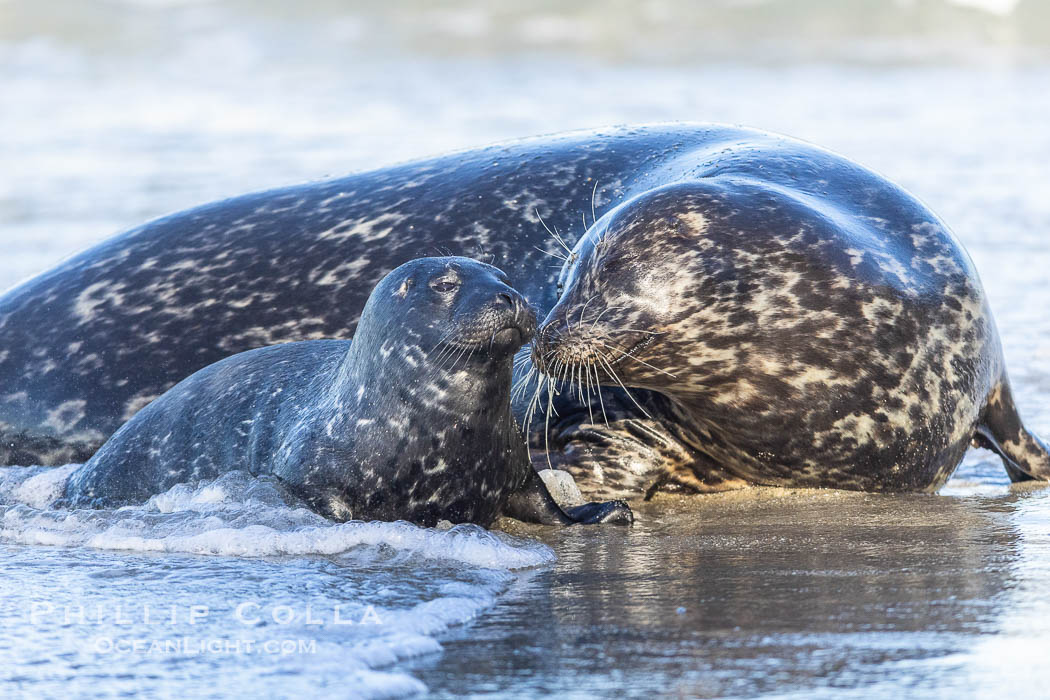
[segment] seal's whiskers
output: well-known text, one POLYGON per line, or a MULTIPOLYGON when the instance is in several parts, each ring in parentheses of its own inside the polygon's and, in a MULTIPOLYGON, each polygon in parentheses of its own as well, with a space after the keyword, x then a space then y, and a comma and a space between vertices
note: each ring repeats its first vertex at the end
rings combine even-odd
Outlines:
POLYGON ((600 378, 598 374, 598 370, 596 365, 592 364, 590 368, 594 370, 594 377, 604 422, 607 427, 609 424, 608 418, 605 409, 604 402, 601 391, 600 378))
POLYGON ((593 332, 597 324, 604 314, 610 311, 614 310, 618 310, 623 309, 628 307, 622 305, 620 306, 611 306, 607 307, 600 312, 591 323, 591 331, 593 332))
POLYGON ((603 364, 604 368, 623 390, 639 410, 648 418, 652 418, 648 412, 643 408, 619 378, 612 366, 605 358, 598 356, 599 361, 603 364))
POLYGON ((591 200, 591 204, 592 222, 596 223, 597 219, 596 215, 595 202, 596 192, 598 185, 598 180, 596 177, 594 185, 592 189, 591 200))
POLYGON ((655 366, 645 361, 638 358, 629 352, 617 346, 610 345, 597 339, 596 342, 611 350, 622 353, 622 356, 627 357, 647 367, 663 374, 673 379, 678 379, 675 375, 666 370, 655 366))
MULTIPOLYGON (((559 252, 553 252, 545 250, 537 246, 533 246, 536 250, 544 254, 558 259, 564 261, 568 261, 569 257, 559 252)), ((559 266, 554 266, 561 268, 560 264, 559 266)))
POLYGON ((555 240, 566 252, 566 260, 575 259, 575 255, 573 253, 571 248, 564 239, 557 231, 557 226, 553 231, 545 222, 537 209, 533 210, 541 224, 555 240))

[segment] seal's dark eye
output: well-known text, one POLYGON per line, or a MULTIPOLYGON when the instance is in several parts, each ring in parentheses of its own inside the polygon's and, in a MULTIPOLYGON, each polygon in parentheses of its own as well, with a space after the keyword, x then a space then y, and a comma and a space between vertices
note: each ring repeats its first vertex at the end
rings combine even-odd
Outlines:
POLYGON ((440 293, 448 293, 453 291, 459 287, 459 282, 455 280, 443 279, 432 281, 431 288, 440 293))

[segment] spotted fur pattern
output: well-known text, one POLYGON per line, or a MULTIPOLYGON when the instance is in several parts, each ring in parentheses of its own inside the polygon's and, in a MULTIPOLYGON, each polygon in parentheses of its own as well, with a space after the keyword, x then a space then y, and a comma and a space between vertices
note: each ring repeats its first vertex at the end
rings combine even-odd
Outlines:
POLYGON ((510 410, 509 394, 512 354, 535 329, 535 316, 496 268, 460 258, 421 259, 398 268, 378 286, 368 303, 354 341, 322 340, 288 343, 240 353, 195 373, 138 413, 69 479, 66 497, 70 506, 110 507, 140 502, 178 483, 209 479, 234 469, 277 477, 319 512, 334 519, 407 520, 431 526, 441 520, 490 524, 532 475, 527 449, 510 410), (434 279, 446 284, 450 275, 461 287, 447 292, 430 289, 434 279))
MULTIPOLYGON (((576 247, 562 274, 565 293, 542 325, 533 358, 548 372, 570 377, 593 374, 595 383, 632 388, 643 396, 654 391, 671 402, 654 413, 659 425, 675 425, 680 444, 704 456, 689 466, 700 482, 712 474, 729 489, 742 483, 890 491, 937 489, 950 475, 979 430, 995 435, 995 444, 1020 473, 1048 478, 1046 446, 1024 429, 1012 404, 1001 399, 1006 382, 998 336, 980 283, 968 256, 943 223, 912 197, 872 173, 830 154, 790 146, 760 151, 763 169, 756 174, 752 144, 726 151, 694 181, 658 187, 608 212, 576 247)), ((635 469, 619 478, 639 490, 660 486, 652 470, 635 469)), ((601 492, 592 469, 580 474, 601 492)))
POLYGON ((1021 434, 1012 403, 986 404, 993 386, 1007 387, 994 327, 970 261, 940 221, 913 198, 866 169, 811 145, 759 131, 719 126, 685 124, 626 128, 533 139, 210 204, 158 220, 111 239, 0 297, 0 462, 57 464, 85 458, 150 400, 202 367, 243 350, 286 341, 351 337, 370 288, 391 269, 410 259, 443 250, 489 259, 507 271, 542 314, 555 306, 564 247, 544 229, 554 229, 574 252, 561 283, 568 293, 554 319, 597 318, 594 303, 581 290, 588 262, 603 248, 607 264, 631 266, 631 255, 652 265, 629 292, 638 318, 681 330, 674 346, 663 336, 632 337, 616 329, 618 343, 635 342, 682 379, 673 385, 632 360, 617 362, 617 370, 632 366, 630 398, 619 387, 602 391, 607 411, 619 411, 621 422, 592 419, 599 403, 563 395, 556 398, 562 429, 555 441, 530 424, 537 460, 565 460, 558 450, 570 452, 587 465, 576 472, 599 491, 642 494, 657 483, 764 482, 871 488, 931 488, 948 477, 976 423, 1001 426, 994 443, 1015 453, 1031 473, 1042 444, 1021 434), (691 324, 666 313, 674 305, 698 318, 691 324), (656 202, 649 221, 629 203, 656 202), (662 406, 638 410, 652 398, 662 406))
POLYGON ((695 152, 750 132, 727 128, 685 125, 575 133, 488 147, 331 180, 237 197, 170 215, 110 239, 0 296, 0 464, 60 464, 87 459, 114 431, 156 397, 201 368, 242 351, 290 341, 352 337, 369 292, 391 269, 420 256, 453 253, 490 261, 511 275, 516 285, 542 313, 555 303, 560 246, 540 222, 559 231, 570 245, 583 233, 582 218, 668 178, 683 178, 698 161, 695 152))

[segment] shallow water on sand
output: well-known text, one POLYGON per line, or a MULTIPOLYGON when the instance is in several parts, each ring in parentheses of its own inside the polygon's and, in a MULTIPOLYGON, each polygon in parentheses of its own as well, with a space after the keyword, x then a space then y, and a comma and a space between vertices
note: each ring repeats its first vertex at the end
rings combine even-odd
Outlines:
POLYGON ((140 695, 164 689, 185 696, 235 693, 309 695, 320 685, 340 697, 390 697, 423 691, 420 681, 396 667, 408 659, 441 651, 437 638, 451 626, 465 624, 490 607, 524 575, 515 572, 551 564, 555 556, 548 546, 465 525, 443 530, 421 528, 405 523, 331 523, 287 498, 271 481, 236 472, 194 487, 179 485, 142 506, 105 511, 51 509, 72 467, 0 469, 0 564, 6 574, 0 584, 0 646, 5 656, 6 689, 23 691, 35 697, 65 694, 140 695))
POLYGON ((469 628, 455 631, 445 641, 444 655, 415 662, 409 668, 439 696, 455 697, 466 687, 479 694, 516 692, 576 696, 694 697, 776 695, 887 697, 1033 696, 1046 693, 1043 658, 1050 633, 1050 489, 1005 490, 982 496, 881 496, 835 492, 790 492, 769 490, 696 499, 664 498, 640 508, 637 525, 629 531, 563 531, 540 536, 559 553, 556 567, 537 576, 469 628))
MULTIPOLYGON (((4 469, 0 475, 0 636, 2 692, 37 696, 114 694, 400 696, 428 688, 437 696, 756 695, 970 696, 1047 694, 1041 672, 1050 642, 1050 489, 1010 489, 999 463, 975 451, 939 496, 901 496, 761 491, 691 500, 663 498, 641 507, 635 528, 509 528, 513 540, 470 529, 441 532, 396 525, 330 525, 284 501, 269 483, 235 479, 169 494, 142 508, 85 515, 48 509, 63 473, 4 469), (107 649, 105 640, 278 641, 275 651, 107 649), (335 624, 335 606, 357 623, 372 605, 381 625, 335 624), (281 647, 301 639, 316 643, 313 652, 281 647)), ((903 184, 940 213, 970 250, 990 296, 1021 409, 1034 429, 1050 436, 1050 137, 1046 16, 1038 0, 983 2, 998 15, 965 8, 982 2, 872 3, 889 13, 851 15, 837 1, 668 3, 586 3, 564 17, 542 2, 517 2, 509 12, 469 4, 348 7, 316 0, 287 13, 280 4, 165 0, 45 4, 26 0, 0 0, 0 289, 122 228, 211 199, 512 137, 613 123, 694 120, 740 123, 790 133, 846 154, 903 184)))

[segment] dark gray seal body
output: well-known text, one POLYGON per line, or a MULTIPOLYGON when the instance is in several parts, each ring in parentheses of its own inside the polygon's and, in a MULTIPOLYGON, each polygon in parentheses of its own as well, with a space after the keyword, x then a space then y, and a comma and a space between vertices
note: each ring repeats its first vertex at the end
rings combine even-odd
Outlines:
POLYGON ((112 507, 141 502, 180 483, 215 478, 234 469, 276 477, 318 512, 333 519, 406 520, 431 527, 442 520, 488 525, 502 513, 528 521, 550 523, 629 521, 631 512, 623 503, 589 504, 562 512, 530 465, 527 448, 512 414, 509 401, 513 354, 535 331, 535 315, 498 269, 465 258, 427 258, 401 265, 378 285, 368 301, 353 341, 325 340, 290 343, 239 353, 193 374, 139 412, 86 463, 69 477, 65 502, 72 507, 112 507))
POLYGON ((778 138, 724 127, 677 126, 640 129, 617 129, 540 138, 473 150, 315 183, 240 196, 170 215, 109 239, 0 296, 0 464, 59 464, 84 461, 118 428, 146 404, 195 371, 238 352, 288 341, 351 337, 369 293, 384 275, 408 260, 447 251, 490 261, 510 273, 518 289, 543 313, 555 303, 559 245, 540 224, 540 217, 572 242, 583 233, 582 217, 606 209, 611 202, 687 175, 706 159, 705 150, 749 135, 778 138))
MULTIPOLYGON (((674 362, 728 373, 691 376, 725 399, 700 412, 670 386, 636 375, 631 398, 620 388, 602 391, 602 404, 564 393, 553 402, 558 410, 530 438, 540 458, 573 470, 585 491, 626 496, 677 482, 696 489, 719 488, 776 472, 773 482, 877 488, 930 488, 944 480, 975 431, 1008 456, 1014 473, 1046 475, 1045 449, 1024 430, 1010 399, 995 332, 970 261, 942 222, 908 193, 845 158, 789 138, 749 129, 685 124, 617 129, 539 138, 444 156, 333 180, 238 197, 172 215, 113 238, 7 293, 0 301, 0 462, 56 464, 84 459, 141 406, 193 372, 234 353, 278 342, 351 335, 371 286, 399 263, 438 250, 484 256, 512 274, 517 286, 544 315, 558 301, 561 260, 589 228, 588 240, 609 227, 609 212, 627 202, 654 202, 660 218, 638 223, 638 242, 650 246, 649 263, 694 291, 652 285, 633 288, 635 310, 698 293, 684 309, 723 324, 716 339, 705 329, 691 346, 687 323, 674 362), (696 427, 702 414, 705 426, 739 421, 741 436, 763 430, 774 435, 751 458, 774 466, 723 474, 722 463, 759 445, 712 447, 730 434, 696 427), (896 465, 891 477, 857 478, 853 458, 880 473, 896 465), (822 415, 801 419, 799 406, 825 405, 822 415), (816 467, 814 456, 835 456, 829 473, 816 467), (705 225, 711 241, 686 231, 705 225), (903 405, 876 409, 883 398, 903 405), (958 339, 951 321, 964 319, 958 339)), ((592 304, 572 290, 560 308, 597 320, 592 304)), ((572 259, 569 287, 584 269, 572 259)), ((630 207, 616 209, 618 222, 626 222, 630 207)), ((584 363, 571 366, 582 386, 584 363)), ((608 384, 610 378, 592 374, 586 381, 608 384)), ((610 241, 606 252, 631 247, 610 241)))

